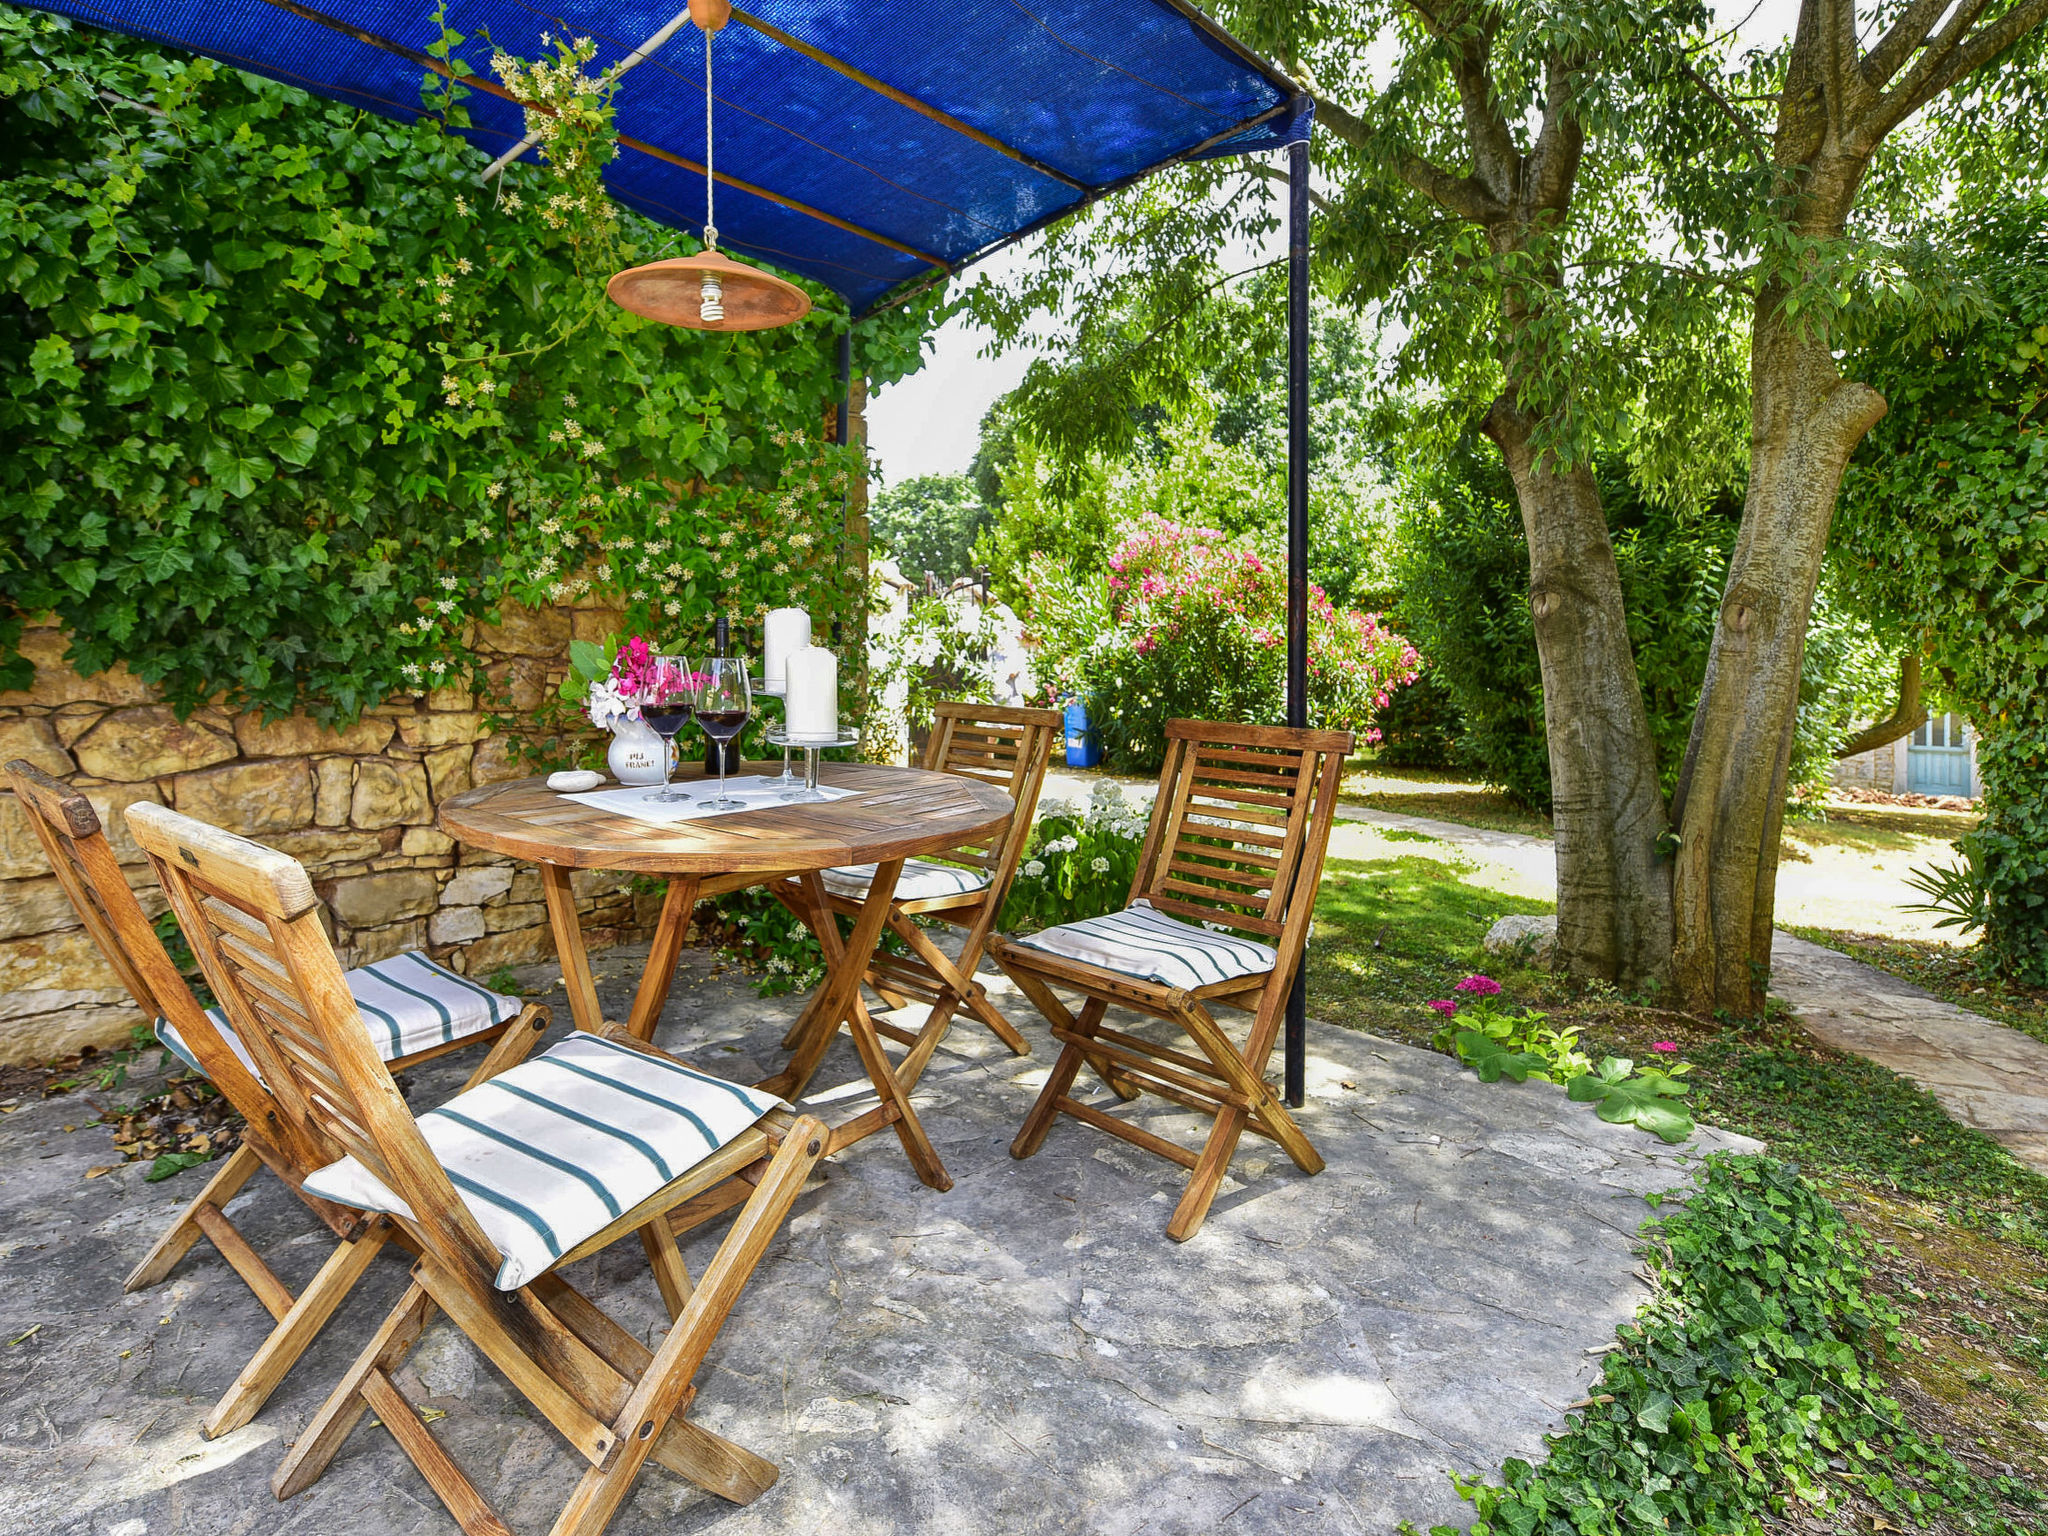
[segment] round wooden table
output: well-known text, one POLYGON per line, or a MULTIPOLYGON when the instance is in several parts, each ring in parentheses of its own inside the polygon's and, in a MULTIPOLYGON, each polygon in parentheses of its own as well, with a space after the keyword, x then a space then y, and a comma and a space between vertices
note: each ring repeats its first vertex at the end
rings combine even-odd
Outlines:
MULTIPOLYGON (((702 898, 757 884, 799 889, 811 914, 827 914, 819 872, 836 866, 875 864, 875 875, 843 946, 828 914, 819 935, 828 959, 828 973, 789 1038, 799 1046, 792 1068, 761 1085, 786 1096, 801 1092, 842 1019, 852 1024, 862 1061, 882 1103, 834 1136, 834 1149, 892 1124, 923 1182, 944 1190, 951 1183, 909 1104, 909 1082, 899 1081, 858 1001, 858 987, 881 937, 904 859, 986 842, 999 835, 1016 809, 1009 794, 967 777, 880 764, 821 763, 820 785, 854 791, 844 798, 737 812, 667 825, 644 821, 565 798, 537 778, 473 789, 444 802, 437 817, 440 830, 458 841, 537 864, 574 1022, 580 1029, 596 1029, 603 1018, 576 912, 571 875, 580 868, 668 875, 669 886, 627 1027, 642 1040, 651 1040, 696 903, 702 898)), ((675 779, 682 787, 703 780, 701 765, 691 765, 675 779)), ((771 770, 780 765, 745 765, 744 772, 771 770)))

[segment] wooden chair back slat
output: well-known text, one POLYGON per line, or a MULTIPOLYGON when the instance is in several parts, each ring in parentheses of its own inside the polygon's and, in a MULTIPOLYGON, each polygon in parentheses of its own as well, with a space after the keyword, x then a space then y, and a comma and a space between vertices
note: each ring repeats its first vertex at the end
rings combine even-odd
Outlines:
POLYGON ((1319 803, 1318 772, 1333 759, 1340 765, 1350 740, 1344 734, 1178 720, 1170 723, 1158 803, 1131 892, 1170 915, 1218 923, 1269 939, 1286 930, 1300 859, 1319 803))
POLYGON ((1021 859, 1054 740, 1062 726, 1057 711, 943 701, 935 706, 933 727, 923 766, 930 770, 973 779, 1005 791, 1019 807, 996 844, 964 847, 947 853, 947 859, 983 868, 1004 888, 1021 859))
POLYGON ((351 1153, 407 1204, 421 1245, 471 1275, 489 1276, 500 1258, 435 1159, 368 1034, 320 918, 317 900, 302 865, 282 853, 155 805, 137 805, 129 811, 130 828, 154 866, 222 1006, 263 1071, 282 1112, 308 1140, 329 1149, 329 1158, 351 1153))
POLYGON ((7 763, 5 774, 71 905, 106 962, 149 1020, 169 1019, 201 1063, 209 1079, 251 1124, 263 1124, 269 1097, 213 1027, 159 939, 116 858, 88 796, 21 759, 7 763))

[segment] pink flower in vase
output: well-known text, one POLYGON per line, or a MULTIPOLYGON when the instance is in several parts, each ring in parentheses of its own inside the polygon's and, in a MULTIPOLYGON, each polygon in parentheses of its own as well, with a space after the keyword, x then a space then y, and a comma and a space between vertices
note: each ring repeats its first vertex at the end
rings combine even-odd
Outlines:
POLYGON ((1448 999, 1439 999, 1427 1002, 1426 1007, 1443 1017, 1448 1018, 1455 1016, 1459 1008, 1459 1004, 1456 1000, 1448 999))

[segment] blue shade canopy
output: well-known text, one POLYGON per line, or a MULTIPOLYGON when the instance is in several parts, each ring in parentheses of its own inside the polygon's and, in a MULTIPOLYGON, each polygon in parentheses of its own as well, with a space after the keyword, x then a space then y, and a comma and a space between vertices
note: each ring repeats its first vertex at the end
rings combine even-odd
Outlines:
MULTIPOLYGON (((956 267, 1148 172, 1182 159, 1268 150, 1307 136, 1309 103, 1287 79, 1181 0, 751 0, 715 38, 717 217, 720 246, 823 283, 864 314, 907 286, 956 267)), ((395 119, 417 118, 428 49, 442 37, 427 0, 36 0, 81 22, 178 46, 395 119)), ((700 234, 704 215, 704 35, 686 22, 619 82, 615 100, 621 148, 606 177, 617 200, 663 224, 700 234)), ((685 0, 575 0, 552 12, 513 0, 449 0, 448 25, 466 38, 454 51, 487 83, 492 44, 529 59, 552 55, 543 34, 594 39, 593 71, 614 65, 673 21, 685 0)), ((473 124, 464 134, 495 158, 524 139, 523 112, 514 102, 478 90, 466 102, 473 124)))

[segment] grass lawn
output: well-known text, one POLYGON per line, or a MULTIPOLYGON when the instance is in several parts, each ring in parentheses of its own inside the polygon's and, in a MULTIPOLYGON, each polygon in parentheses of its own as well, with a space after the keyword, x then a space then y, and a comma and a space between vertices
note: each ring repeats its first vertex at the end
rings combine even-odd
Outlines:
POLYGON ((1508 896, 1468 879, 1471 870, 1426 857, 1404 855, 1375 860, 1331 861, 1319 899, 1308 984, 1309 1010, 1319 1018, 1426 1048, 1439 1022, 1424 1005, 1476 970, 1502 983, 1506 1001, 1547 1012, 1552 1027, 1577 1026, 1587 1053, 1649 1059, 1651 1041, 1674 1040, 1693 1065, 1694 1110, 1701 1121, 1756 1137, 1803 1168, 1873 1243, 1878 1285, 1905 1315, 1909 1347, 1885 1361, 1886 1382, 1924 1433, 1941 1434, 1959 1454, 2009 1468, 2038 1488, 2048 1484, 2048 1317, 2048 1184, 1989 1139, 1949 1119, 1929 1095, 1882 1067, 1818 1046, 1781 1010, 1749 1025, 1697 1021, 1609 989, 1572 987, 1548 973, 1485 955, 1482 940, 1490 922, 1503 914, 1551 911, 1546 902, 1508 896))

